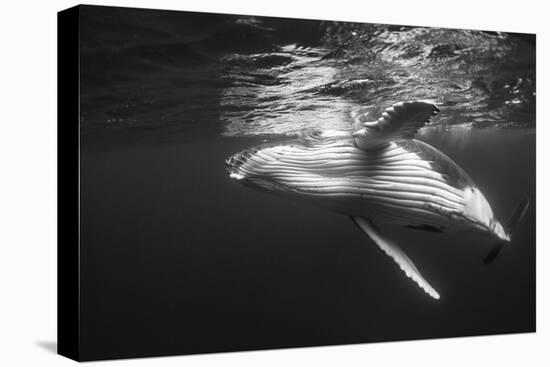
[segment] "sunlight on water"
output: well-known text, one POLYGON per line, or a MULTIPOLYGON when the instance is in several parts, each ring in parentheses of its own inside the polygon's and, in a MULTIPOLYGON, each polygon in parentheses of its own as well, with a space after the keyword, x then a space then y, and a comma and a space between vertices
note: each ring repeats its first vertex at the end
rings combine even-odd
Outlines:
POLYGON ((303 129, 326 129, 349 130, 358 126, 350 116, 360 111, 375 120, 385 107, 402 100, 432 99, 445 108, 445 112, 435 120, 434 124, 447 126, 456 125, 473 127, 482 126, 529 126, 534 124, 534 88, 532 70, 524 70, 527 76, 516 76, 518 70, 510 69, 512 62, 533 57, 517 54, 519 48, 526 47, 502 35, 473 31, 402 27, 391 31, 382 26, 359 25, 352 31, 347 24, 327 31, 328 40, 334 39, 334 31, 347 40, 338 40, 338 47, 335 51, 327 40, 324 48, 299 47, 294 44, 279 47, 276 53, 247 55, 235 54, 226 56, 220 61, 231 65, 224 76, 232 81, 232 86, 223 91, 221 100, 222 112, 221 120, 225 123, 223 134, 229 136, 288 134, 303 129))
POLYGON ((175 132, 188 136, 221 135, 227 137, 274 135, 285 136, 306 129, 350 130, 358 127, 353 117, 358 110, 375 120, 386 107, 403 100, 428 99, 436 101, 443 111, 432 123, 443 126, 460 125, 473 127, 535 127, 535 37, 494 32, 348 23, 239 16, 198 17, 188 14, 185 22, 171 18, 152 20, 136 30, 132 18, 94 18, 94 22, 102 22, 102 28, 84 28, 82 47, 82 125, 84 133, 90 135, 124 134, 136 130, 168 136, 175 132), (124 43, 110 36, 110 29, 125 28, 140 35, 124 43))
MULTIPOLYGON (((340 97, 315 96, 315 91, 335 80, 338 70, 333 66, 320 64, 319 59, 326 50, 301 48, 294 45, 288 45, 281 48, 277 56, 284 60, 284 64, 269 68, 257 69, 252 77, 237 64, 227 75, 233 80, 233 86, 225 89, 220 102, 223 112, 221 118, 224 123, 224 135, 231 136, 277 134, 285 134, 310 128, 346 130, 350 128, 350 120, 345 118, 345 112, 353 108, 353 103, 340 97), (233 107, 237 111, 229 111, 223 108, 233 107), (271 82, 261 82, 267 79, 271 82)), ((245 57, 237 54, 226 57, 224 61, 229 62, 245 57)), ((248 58, 256 58, 261 56, 252 55, 248 58)))

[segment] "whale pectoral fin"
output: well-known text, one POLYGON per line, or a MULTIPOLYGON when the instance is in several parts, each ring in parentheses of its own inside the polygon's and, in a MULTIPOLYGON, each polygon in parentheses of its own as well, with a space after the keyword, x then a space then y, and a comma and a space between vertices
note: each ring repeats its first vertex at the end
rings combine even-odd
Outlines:
POLYGON ((412 261, 399 246, 387 238, 385 238, 379 230, 370 220, 360 217, 355 216, 350 218, 381 250, 392 258, 405 273, 410 278, 414 281, 428 294, 435 299, 439 299, 440 297, 438 293, 425 279, 420 273, 412 261))
POLYGON ((365 128, 353 134, 357 146, 363 149, 374 149, 387 144, 392 141, 414 138, 418 130, 430 121, 431 117, 435 116, 439 112, 439 108, 431 101, 425 101, 420 100, 416 101, 402 102, 397 103, 386 109, 378 120, 364 123, 365 128))

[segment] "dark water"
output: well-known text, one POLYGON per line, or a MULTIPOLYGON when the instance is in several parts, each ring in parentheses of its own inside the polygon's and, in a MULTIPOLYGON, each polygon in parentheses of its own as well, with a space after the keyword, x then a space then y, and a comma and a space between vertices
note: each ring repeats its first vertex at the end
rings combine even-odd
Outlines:
POLYGON ((486 32, 189 13, 84 7, 81 12, 82 266, 82 353, 86 359, 171 354, 534 331, 535 323, 535 36, 486 32), (532 203, 514 238, 494 264, 486 267, 481 261, 492 245, 475 239, 388 227, 381 228, 402 245, 443 298, 437 303, 422 293, 343 216, 244 188, 225 176, 224 160, 233 153, 266 140, 273 141, 310 129, 357 129, 349 114, 360 109, 374 119, 381 110, 399 100, 436 99, 442 111, 431 126, 421 130, 419 137, 442 150, 466 170, 488 198, 498 218, 506 218, 525 195, 532 203))

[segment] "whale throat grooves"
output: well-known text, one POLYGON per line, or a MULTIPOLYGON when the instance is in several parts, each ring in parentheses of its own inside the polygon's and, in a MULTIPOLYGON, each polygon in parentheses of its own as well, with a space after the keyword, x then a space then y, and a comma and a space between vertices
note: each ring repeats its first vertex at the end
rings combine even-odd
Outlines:
POLYGON ((465 183, 438 171, 432 161, 426 159, 426 154, 422 154, 426 147, 424 143, 406 144, 391 143, 380 149, 373 151, 365 151, 358 148, 350 140, 339 140, 328 143, 320 144, 284 144, 268 147, 247 149, 226 160, 228 175, 246 185, 311 202, 342 213, 368 217, 375 221, 412 226, 430 226, 441 231, 450 223, 453 213, 463 213, 465 204, 463 195, 465 183))

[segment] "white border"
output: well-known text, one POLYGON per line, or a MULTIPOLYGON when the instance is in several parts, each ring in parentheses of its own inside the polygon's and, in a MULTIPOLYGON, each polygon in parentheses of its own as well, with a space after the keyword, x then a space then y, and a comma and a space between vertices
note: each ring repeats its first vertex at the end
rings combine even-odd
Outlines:
MULTIPOLYGON (((67 365, 73 363, 50 352, 44 345, 55 341, 56 329, 56 12, 77 3, 70 1, 13 1, 3 4, 0 26, 2 108, 0 138, 1 175, 0 180, 0 366, 44 366, 67 365)), ((545 139, 549 139, 544 101, 549 80, 542 66, 547 57, 549 30, 548 12, 541 1, 504 1, 456 0, 451 2, 419 0, 321 1, 299 2, 295 0, 253 1, 238 0, 224 1, 206 0, 178 1, 160 0, 108 1, 87 1, 91 4, 127 6, 166 9, 223 12, 325 19, 481 29, 537 33, 537 152, 538 156, 537 209, 538 244, 537 249, 537 334, 448 339, 255 352, 234 353, 103 362, 110 365, 217 366, 344 365, 411 365, 434 366, 497 365, 501 366, 536 365, 549 365, 548 319, 544 311, 549 293, 543 289, 548 283, 548 272, 543 265, 549 261, 545 248, 549 238, 546 232, 548 196, 543 189, 549 185, 547 170, 542 167, 550 155, 545 139)))

